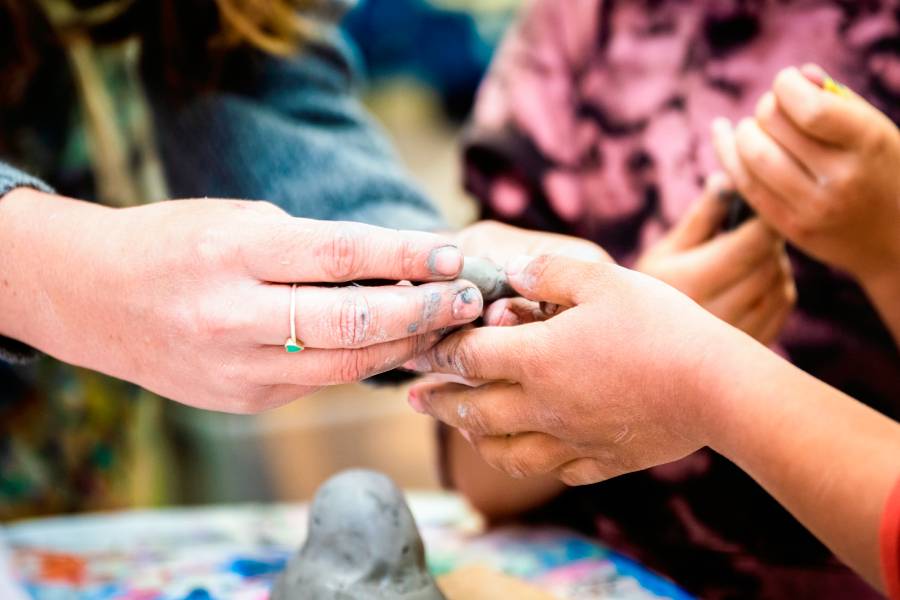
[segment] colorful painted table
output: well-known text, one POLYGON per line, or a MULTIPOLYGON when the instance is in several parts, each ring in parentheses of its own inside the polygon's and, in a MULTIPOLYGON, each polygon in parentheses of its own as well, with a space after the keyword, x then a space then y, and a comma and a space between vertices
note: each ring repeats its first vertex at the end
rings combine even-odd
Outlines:
MULTIPOLYGON (((308 508, 304 505, 243 505, 201 508, 134 511, 27 521, 0 529, 0 597, 12 600, 14 594, 41 600, 103 600, 115 598, 134 600, 266 600, 271 582, 304 539, 308 508)), ((409 501, 425 540, 430 568, 438 576, 465 564, 480 563, 528 580, 562 599, 619 599, 690 598, 674 585, 621 556, 585 538, 563 530, 511 528, 482 533, 479 520, 458 497, 447 494, 410 493, 409 501)))

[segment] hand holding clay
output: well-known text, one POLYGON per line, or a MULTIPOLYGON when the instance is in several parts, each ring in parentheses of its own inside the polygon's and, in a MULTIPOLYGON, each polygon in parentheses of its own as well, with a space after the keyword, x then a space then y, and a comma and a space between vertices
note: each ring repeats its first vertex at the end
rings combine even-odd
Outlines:
POLYGON ((863 99, 842 87, 840 94, 826 91, 827 76, 820 67, 809 65, 802 69, 788 68, 778 73, 771 92, 764 95, 757 105, 755 117, 742 120, 734 132, 726 119, 714 122, 713 133, 719 158, 740 191, 763 219, 801 249, 825 263, 846 270, 861 280, 878 277, 884 273, 896 273, 900 258, 900 130, 884 115, 863 99))
POLYGON ((527 299, 573 307, 545 321, 513 327, 487 327, 454 333, 415 361, 417 370, 454 375, 483 385, 421 383, 410 391, 411 406, 463 431, 488 463, 518 478, 552 472, 568 484, 586 484, 683 457, 706 444, 702 398, 709 397, 718 370, 702 367, 729 354, 723 351, 736 336, 756 347, 748 337, 723 323, 681 293, 651 277, 609 264, 591 264, 560 257, 545 257, 509 269, 510 284, 527 299))
POLYGON ((318 490, 310 512, 308 537, 299 554, 292 560, 276 583, 271 596, 271 600, 444 600, 429 572, 425 562, 424 547, 412 515, 400 491, 389 478, 376 472, 361 470, 350 470, 331 478, 318 490))
POLYGON ((462 253, 446 239, 430 233, 394 231, 355 223, 324 222, 294 218, 268 203, 214 200, 188 200, 115 210, 20 188, 4 197, 0 207, 0 243, 6 250, 0 258, 9 293, 0 294, 0 331, 65 361, 129 380, 167 397, 201 408, 233 412, 256 412, 291 401, 323 386, 354 381, 396 367, 438 341, 438 330, 476 320, 482 313, 481 294, 470 284, 454 280, 462 268, 462 253), (344 287, 317 286, 373 278, 430 282, 419 286, 344 287), (297 354, 286 354, 284 344, 290 333, 291 287, 296 282, 296 336, 307 349, 297 354))
POLYGON ((718 172, 708 178, 704 192, 678 224, 663 238, 643 254, 636 265, 636 269, 660 279, 685 293, 713 314, 741 329, 765 344, 771 343, 779 333, 795 302, 796 290, 783 240, 758 218, 748 221, 735 230, 719 234, 727 206, 720 196, 731 186, 727 177, 718 172))
POLYGON ((520 256, 559 255, 591 262, 614 262, 601 247, 587 240, 565 235, 523 229, 492 221, 481 221, 464 229, 453 238, 467 257, 461 278, 476 284, 483 293, 485 302, 484 321, 486 325, 513 325, 545 319, 548 315, 537 303, 520 297, 508 286, 505 269, 510 260, 520 256))

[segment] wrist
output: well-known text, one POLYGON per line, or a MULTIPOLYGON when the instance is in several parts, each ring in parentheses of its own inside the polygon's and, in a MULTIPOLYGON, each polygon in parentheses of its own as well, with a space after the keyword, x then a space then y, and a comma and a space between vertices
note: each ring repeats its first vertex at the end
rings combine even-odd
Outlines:
POLYGON ((695 386, 692 392, 697 406, 693 412, 697 420, 696 424, 706 445, 734 462, 740 463, 741 450, 747 440, 760 432, 759 415, 773 412, 768 405, 782 401, 777 391, 777 385, 770 387, 772 383, 783 377, 782 370, 791 366, 751 337, 729 326, 707 348, 697 373, 710 373, 708 378, 695 377, 695 386))
POLYGON ((0 334, 23 342, 46 351, 53 350, 47 344, 61 333, 56 326, 57 302, 76 302, 74 291, 86 265, 83 260, 83 239, 95 239, 91 233, 95 228, 104 229, 97 217, 111 209, 60 197, 28 188, 19 188, 5 195, 0 202, 0 269, 3 275, 0 291, 0 334))

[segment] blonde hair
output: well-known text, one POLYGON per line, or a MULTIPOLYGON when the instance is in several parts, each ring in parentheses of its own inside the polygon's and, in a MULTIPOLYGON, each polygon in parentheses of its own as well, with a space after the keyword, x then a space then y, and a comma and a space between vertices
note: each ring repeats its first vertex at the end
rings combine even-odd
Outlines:
MULTIPOLYGON (((295 52, 315 33, 312 21, 301 14, 322 5, 322 0, 126 0, 122 3, 145 13, 138 18, 137 31, 124 31, 154 40, 154 46, 163 53, 159 58, 168 72, 187 71, 186 79, 206 85, 215 85, 215 68, 208 68, 229 51, 250 48, 277 55, 287 55, 295 52), (203 81, 205 75, 210 74, 209 81, 203 81)), ((46 17, 41 13, 40 0, 0 0, 0 37, 8 42, 0 53, 0 106, 18 103, 21 98, 48 44, 54 44, 47 34, 46 17)), ((112 22, 103 33, 107 36, 119 26, 112 22)))
POLYGON ((314 8, 315 0, 215 0, 220 16, 221 30, 210 42, 230 47, 249 45, 271 54, 284 55, 296 51, 299 45, 312 34, 312 27, 308 19, 300 15, 301 11, 314 8))

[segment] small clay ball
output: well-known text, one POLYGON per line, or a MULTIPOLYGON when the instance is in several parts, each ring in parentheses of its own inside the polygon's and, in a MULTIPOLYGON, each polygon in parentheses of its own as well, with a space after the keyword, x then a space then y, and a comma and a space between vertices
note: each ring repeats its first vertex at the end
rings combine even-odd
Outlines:
POLYGON ((501 266, 486 258, 474 257, 465 257, 464 264, 460 277, 473 283, 481 292, 485 303, 493 302, 501 298, 517 296, 516 292, 509 284, 505 270, 501 266))
POLYGON ((276 582, 270 600, 357 600, 361 599, 444 600, 427 569, 423 544, 412 515, 401 492, 389 478, 382 474, 367 470, 349 470, 334 476, 319 488, 311 508, 307 541, 276 582))

